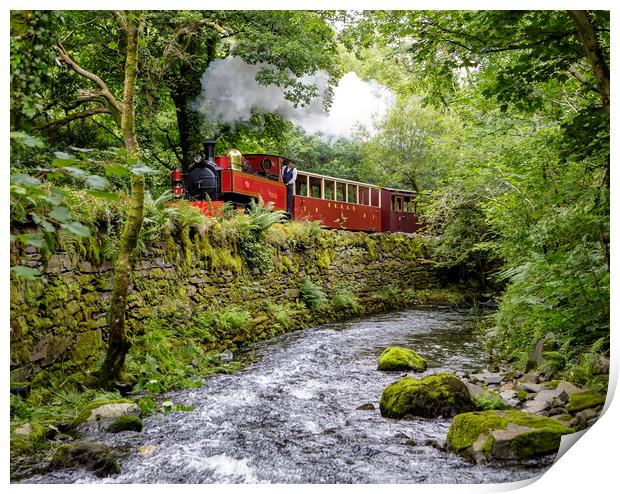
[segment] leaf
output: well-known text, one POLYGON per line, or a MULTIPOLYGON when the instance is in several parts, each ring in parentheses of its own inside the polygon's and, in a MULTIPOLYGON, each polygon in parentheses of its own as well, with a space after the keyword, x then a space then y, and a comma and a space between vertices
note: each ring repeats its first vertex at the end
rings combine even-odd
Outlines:
POLYGON ((105 188, 109 186, 108 180, 104 177, 96 175, 90 175, 86 178, 85 185, 91 188, 100 190, 105 188))
POLYGON ((44 148, 44 142, 40 139, 36 137, 30 135, 24 132, 10 132, 10 138, 14 140, 27 147, 34 148, 44 148))
POLYGON ((65 166, 61 169, 69 175, 75 178, 80 179, 84 179, 89 175, 85 171, 75 167, 67 166, 65 166))
POLYGON ((64 206, 60 206, 53 209, 49 214, 50 217, 56 220, 61 223, 66 223, 72 220, 72 216, 70 210, 64 206))
POLYGON ((43 249, 47 246, 46 242, 42 234, 21 234, 16 236, 23 244, 32 246, 43 249))
POLYGON ((110 202, 118 201, 119 200, 119 196, 115 193, 102 191, 88 190, 89 191, 85 191, 90 195, 104 200, 110 202))
POLYGON ((70 149, 77 152, 84 153, 89 153, 94 151, 96 149, 92 148, 82 148, 71 146, 69 146, 70 149))
POLYGON ((109 49, 116 50, 118 48, 118 44, 114 41, 112 41, 107 45, 109 49))
POLYGON ((42 182, 38 178, 30 176, 30 175, 22 173, 15 173, 10 175, 11 184, 16 185, 35 186, 40 184, 42 182))
POLYGON ((62 160, 75 160, 75 158, 71 155, 67 153, 59 151, 58 151, 53 154, 59 159, 62 160))
POLYGON ((144 164, 138 161, 138 165, 131 167, 131 171, 134 175, 138 175, 153 174, 159 173, 159 171, 144 164))
POLYGON ((110 164, 105 167, 105 173, 107 176, 122 177, 126 176, 130 173, 127 167, 119 164, 110 164))
POLYGON ((26 280, 33 280, 37 279, 37 277, 41 276, 41 272, 39 270, 29 267, 20 265, 11 267, 11 272, 15 274, 19 278, 26 280))
POLYGON ((78 222, 73 222, 71 223, 62 223, 61 227, 80 237, 88 237, 90 234, 90 229, 86 226, 78 222))

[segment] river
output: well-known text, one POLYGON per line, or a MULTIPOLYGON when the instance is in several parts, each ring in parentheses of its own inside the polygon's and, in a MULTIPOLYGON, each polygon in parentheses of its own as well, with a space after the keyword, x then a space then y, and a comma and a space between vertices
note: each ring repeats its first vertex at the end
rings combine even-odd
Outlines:
POLYGON ((166 395, 174 403, 194 407, 192 412, 158 413, 145 418, 143 432, 95 433, 83 439, 104 442, 121 452, 121 475, 100 479, 84 470, 48 472, 21 481, 27 483, 443 483, 503 483, 531 478, 544 472, 551 464, 549 458, 525 466, 505 465, 473 465, 453 453, 441 451, 428 443, 445 439, 450 423, 449 419, 392 420, 381 417, 378 404, 383 389, 406 373, 376 371, 378 356, 389 345, 410 346, 427 359, 430 368, 420 376, 442 371, 469 371, 486 367, 485 355, 474 329, 475 319, 462 311, 430 309, 417 309, 380 315, 361 320, 330 324, 294 332, 260 343, 252 348, 256 361, 237 374, 209 377, 202 388, 177 391, 166 395), (357 410, 359 406, 370 403, 376 406, 374 410, 357 410))

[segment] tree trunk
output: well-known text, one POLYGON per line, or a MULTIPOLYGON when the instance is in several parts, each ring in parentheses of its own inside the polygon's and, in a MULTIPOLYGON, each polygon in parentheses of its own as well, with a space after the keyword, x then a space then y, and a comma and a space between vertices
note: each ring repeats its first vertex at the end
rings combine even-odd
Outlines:
POLYGON ((171 88, 171 97, 175 104, 178 129, 183 169, 186 170, 192 165, 196 152, 202 148, 201 144, 204 138, 201 134, 201 118, 197 111, 191 108, 191 103, 197 98, 200 93, 200 89, 190 89, 187 84, 182 83, 175 88, 171 88))
POLYGON ((201 49, 196 42, 196 36, 192 36, 188 33, 182 33, 179 39, 179 43, 184 46, 188 58, 201 61, 191 63, 184 61, 179 61, 173 74, 167 79, 166 83, 170 91, 171 98, 175 105, 183 169, 187 170, 193 163, 195 154, 202 148, 202 142, 206 136, 202 136, 203 118, 193 106, 199 97, 202 89, 201 77, 211 61, 215 58, 216 40, 208 40, 206 48, 201 49))
POLYGON ((572 18, 577 29, 581 41, 591 64, 601 98, 603 110, 610 113, 610 73, 608 65, 593 27, 588 18, 587 11, 583 10, 569 10, 568 13, 572 18))
MULTIPOLYGON (((118 258, 115 265, 114 286, 112 291, 109 316, 109 337, 106 358, 99 372, 99 380, 105 385, 118 378, 123 367, 126 355, 131 345, 125 326, 125 315, 132 268, 132 254, 136 246, 143 221, 145 183, 143 175, 132 174, 128 214, 119 244, 118 258)), ((126 149, 131 162, 138 158, 138 144, 134 128, 135 108, 135 91, 136 87, 138 40, 142 25, 142 18, 140 13, 132 13, 125 19, 121 18, 119 22, 127 37, 127 50, 125 70, 123 109, 121 127, 126 149)))

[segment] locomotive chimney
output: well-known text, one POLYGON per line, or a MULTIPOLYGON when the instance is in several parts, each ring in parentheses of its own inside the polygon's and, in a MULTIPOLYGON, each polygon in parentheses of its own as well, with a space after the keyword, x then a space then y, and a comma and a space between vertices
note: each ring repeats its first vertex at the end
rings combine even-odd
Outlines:
POLYGON ((215 160, 215 151, 216 139, 206 139, 203 141, 203 145, 205 154, 205 159, 206 161, 211 163, 215 163, 214 158, 215 160))

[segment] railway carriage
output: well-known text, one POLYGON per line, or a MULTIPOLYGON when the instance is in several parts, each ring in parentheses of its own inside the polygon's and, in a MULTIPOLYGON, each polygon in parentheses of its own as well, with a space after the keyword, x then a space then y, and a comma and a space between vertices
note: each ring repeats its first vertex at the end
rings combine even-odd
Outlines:
MULTIPOLYGON (((415 192, 385 188, 371 184, 349 180, 298 170, 293 203, 293 219, 318 220, 324 227, 373 232, 389 231, 416 232, 420 227, 415 192)), ((259 200, 277 210, 286 210, 286 187, 282 180, 282 170, 286 157, 264 154, 243 154, 233 149, 225 156, 215 156, 215 139, 206 139, 203 144, 204 149, 197 154, 193 165, 184 173, 179 170, 172 171, 173 194, 179 199, 184 198, 207 215, 216 215, 226 201, 239 205, 248 205, 253 200, 259 200)))

